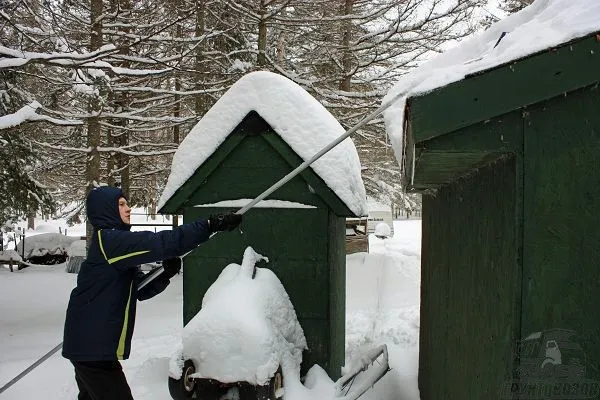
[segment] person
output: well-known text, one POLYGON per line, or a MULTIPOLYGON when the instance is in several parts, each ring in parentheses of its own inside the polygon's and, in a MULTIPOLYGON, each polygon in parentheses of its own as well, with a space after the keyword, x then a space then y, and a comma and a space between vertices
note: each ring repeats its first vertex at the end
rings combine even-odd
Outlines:
POLYGON ((82 263, 75 288, 71 292, 66 314, 62 355, 71 361, 75 370, 75 378, 79 391, 78 400, 118 400, 133 399, 119 360, 127 359, 130 353, 131 340, 134 328, 137 300, 146 300, 165 290, 171 278, 178 273, 181 267, 181 256, 207 240, 213 232, 235 229, 241 222, 241 215, 231 213, 215 215, 176 227, 169 231, 153 232, 131 232, 130 217, 131 209, 124 194, 119 188, 104 186, 91 190, 86 199, 87 217, 93 228, 93 235, 90 242, 86 260, 82 263), (144 276, 138 265, 163 260, 164 271, 156 278, 138 291, 138 284, 144 276))

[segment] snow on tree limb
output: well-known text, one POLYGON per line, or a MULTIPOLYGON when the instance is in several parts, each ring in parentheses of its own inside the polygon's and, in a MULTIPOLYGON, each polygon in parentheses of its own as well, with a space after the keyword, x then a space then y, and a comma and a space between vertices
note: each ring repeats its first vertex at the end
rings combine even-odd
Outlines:
POLYGON ((82 123, 80 121, 59 119, 36 113, 37 109, 41 107, 40 103, 33 101, 33 102, 23 107, 14 113, 0 116, 0 129, 5 129, 14 127, 28 121, 46 121, 58 125, 77 125, 82 123))
POLYGON ((142 76, 165 74, 173 70, 168 68, 158 70, 148 69, 135 69, 119 67, 114 66, 105 61, 95 60, 98 58, 115 50, 114 45, 108 45, 96 51, 84 54, 68 53, 46 53, 24 52, 19 51, 0 46, 0 65, 0 69, 20 67, 28 63, 40 63, 56 65, 64 67, 90 68, 99 69, 107 69, 119 75, 142 76))
MULTIPOLYGON (((100 153, 117 153, 129 155, 131 156, 148 157, 170 154, 177 152, 175 148, 163 150, 146 151, 142 151, 128 150, 126 148, 118 147, 106 147, 100 146, 95 149, 100 153)), ((55 145, 34 140, 32 142, 40 146, 51 149, 58 150, 78 152, 88 153, 92 149, 88 147, 76 147, 59 145, 55 145)))
POLYGON ((158 75, 167 73, 172 71, 172 68, 168 68, 159 70, 143 69, 135 69, 119 67, 116 67, 105 61, 93 61, 95 62, 86 63, 80 66, 82 68, 107 69, 109 69, 116 74, 121 75, 139 76, 158 75))
POLYGON ((13 49, 0 45, 0 68, 8 68, 21 66, 29 62, 40 62, 64 66, 75 66, 79 67, 82 64, 88 63, 98 58, 117 51, 117 49, 113 44, 103 46, 99 49, 94 51, 80 54, 72 52, 66 53, 45 53, 21 51, 13 49))

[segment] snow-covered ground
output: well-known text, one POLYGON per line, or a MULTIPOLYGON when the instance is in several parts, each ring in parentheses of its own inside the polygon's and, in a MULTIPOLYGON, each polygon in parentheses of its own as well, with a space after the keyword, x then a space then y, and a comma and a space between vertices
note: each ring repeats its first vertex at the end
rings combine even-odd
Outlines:
MULTIPOLYGON (((350 254, 347 259, 347 316, 346 345, 347 363, 365 349, 384 343, 388 345, 391 371, 364 396, 364 400, 419 400, 417 384, 418 348, 421 220, 394 221, 394 237, 382 240, 370 235, 370 253, 350 254)), ((0 269, 0 387, 61 342, 65 310, 70 292, 75 284, 76 276, 64 272, 65 264, 55 266, 31 267, 12 273, 6 268, 0 269)), ((169 400, 167 385, 170 358, 181 341, 182 301, 182 275, 176 276, 164 293, 139 305, 131 358, 123 363, 124 369, 136 400, 169 400)), ((54 399, 75 399, 77 392, 71 365, 58 352, 17 383, 0 395, 0 400, 37 398, 54 399)), ((49 221, 39 231, 58 231, 57 222, 49 221)), ((69 228, 69 235, 83 235, 84 229, 80 227, 69 228)))

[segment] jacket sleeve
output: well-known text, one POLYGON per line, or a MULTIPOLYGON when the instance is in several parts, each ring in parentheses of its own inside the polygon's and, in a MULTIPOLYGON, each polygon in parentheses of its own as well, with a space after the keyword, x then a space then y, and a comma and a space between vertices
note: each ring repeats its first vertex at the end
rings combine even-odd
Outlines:
MULTIPOLYGON (((162 273, 157 277, 137 292, 137 299, 141 301, 149 299, 159 294, 164 291, 171 281, 162 273)), ((136 278, 138 285, 143 279, 147 275, 142 272, 139 268, 136 274, 136 278)))
POLYGON ((142 263, 148 263, 180 256, 192 250, 200 244, 209 239, 210 232, 207 220, 201 219, 191 223, 182 225, 170 230, 155 232, 148 231, 134 232, 115 230, 99 230, 98 239, 101 251, 108 264, 112 265, 119 269, 135 268, 142 263))

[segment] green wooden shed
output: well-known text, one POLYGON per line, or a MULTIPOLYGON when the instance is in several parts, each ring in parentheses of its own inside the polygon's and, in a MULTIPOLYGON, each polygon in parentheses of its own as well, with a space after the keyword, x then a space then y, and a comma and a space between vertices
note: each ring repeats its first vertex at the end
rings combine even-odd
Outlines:
POLYGON ((403 112, 402 164, 404 184, 409 190, 422 193, 422 263, 419 387, 422 400, 474 399, 595 398, 600 392, 600 320, 597 309, 600 278, 600 37, 596 32, 472 74, 430 91, 408 96, 403 112), (556 332, 566 332, 566 340, 543 339, 556 332), (524 343, 535 343, 534 350, 524 352, 524 343), (554 350, 562 351, 562 361, 551 355, 554 350), (565 355, 579 348, 570 359, 565 355))
MULTIPOLYGON (((309 349, 303 356, 302 373, 314 364, 320 364, 334 379, 340 376, 344 364, 345 336, 345 218, 363 215, 366 209, 366 198, 361 178, 357 152, 349 140, 318 164, 309 167, 245 214, 240 232, 216 235, 184 259, 184 295, 183 312, 185 325, 200 309, 204 294, 226 265, 240 262, 246 246, 251 246, 259 253, 269 258, 269 263, 261 266, 273 270, 286 288, 305 334, 309 349)), ((257 72, 245 76, 232 87, 203 118, 181 144, 174 158, 170 180, 161 200, 160 212, 183 214, 185 221, 240 209, 311 156, 314 149, 343 133, 341 126, 326 110, 300 87, 283 77, 267 72, 257 72)))

